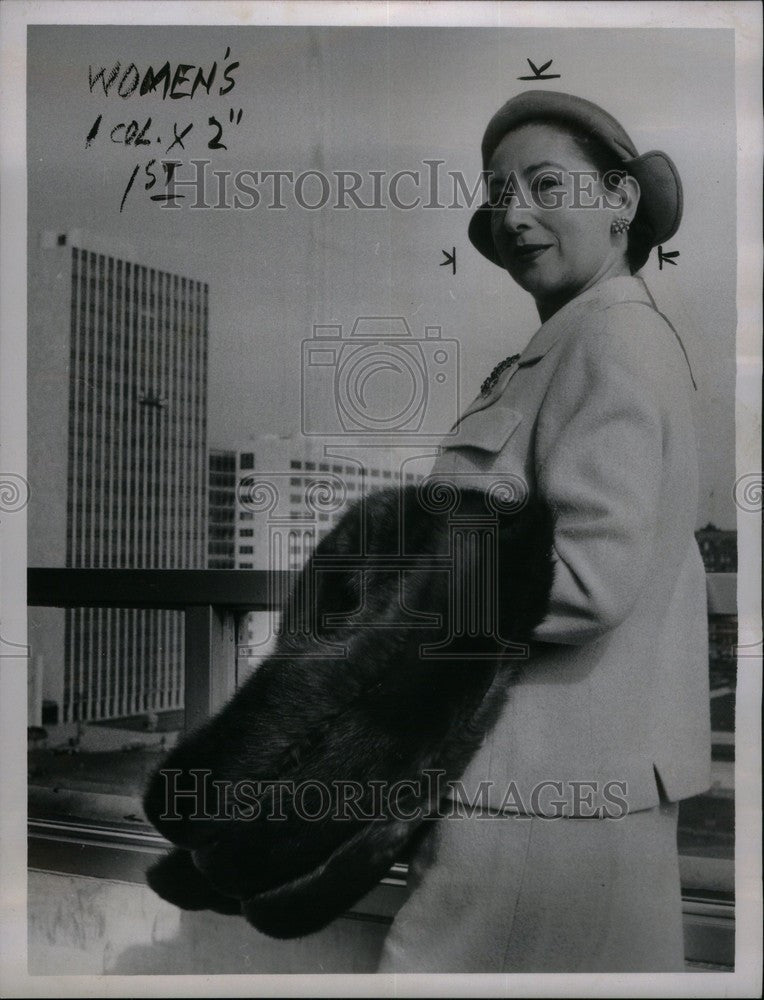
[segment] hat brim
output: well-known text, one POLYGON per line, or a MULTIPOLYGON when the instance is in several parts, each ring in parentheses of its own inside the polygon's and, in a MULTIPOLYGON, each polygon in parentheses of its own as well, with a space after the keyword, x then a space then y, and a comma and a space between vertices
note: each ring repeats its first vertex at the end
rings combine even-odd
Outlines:
MULTIPOLYGON (((668 155, 661 151, 654 150, 623 162, 623 169, 637 180, 640 188, 640 200, 638 212, 642 231, 651 248, 665 242, 677 232, 682 217, 683 205, 682 186, 676 166, 668 155)), ((479 252, 497 266, 504 267, 496 252, 491 229, 491 220, 494 209, 487 200, 472 216, 468 230, 469 239, 479 252)))
POLYGON ((655 246, 670 239, 677 231, 681 221, 683 209, 683 195, 681 181, 675 164, 667 154, 654 149, 625 163, 623 168, 639 182, 641 192, 640 207, 643 223, 650 227, 651 246, 655 246))

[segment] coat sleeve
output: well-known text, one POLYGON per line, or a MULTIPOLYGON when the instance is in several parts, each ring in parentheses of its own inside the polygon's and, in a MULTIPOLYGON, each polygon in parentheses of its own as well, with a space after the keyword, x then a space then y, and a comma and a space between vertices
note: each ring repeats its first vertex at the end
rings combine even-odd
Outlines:
POLYGON ((539 641, 574 644, 589 642, 625 620, 649 582, 661 502, 663 442, 668 425, 672 394, 685 389, 671 381, 682 377, 676 362, 677 347, 671 331, 661 318, 644 306, 621 304, 596 316, 594 329, 572 331, 539 413, 534 457, 539 494, 551 505, 555 518, 555 576, 549 614, 533 635, 539 641))

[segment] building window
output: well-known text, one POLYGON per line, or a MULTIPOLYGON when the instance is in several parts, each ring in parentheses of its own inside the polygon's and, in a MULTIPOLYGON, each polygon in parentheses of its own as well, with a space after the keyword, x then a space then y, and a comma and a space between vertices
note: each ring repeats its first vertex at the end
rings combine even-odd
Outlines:
POLYGON ((247 470, 254 469, 255 465, 254 453, 248 452, 243 452, 240 456, 240 468, 243 470, 247 470))

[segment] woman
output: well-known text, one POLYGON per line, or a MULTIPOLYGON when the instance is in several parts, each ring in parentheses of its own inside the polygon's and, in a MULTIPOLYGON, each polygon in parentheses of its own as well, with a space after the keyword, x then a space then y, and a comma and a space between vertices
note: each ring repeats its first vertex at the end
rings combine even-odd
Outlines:
POLYGON ((677 800, 703 792, 710 785, 710 739, 704 569, 693 537, 696 513, 696 449, 690 409, 693 379, 679 338, 635 274, 653 247, 674 235, 681 217, 681 186, 673 164, 663 152, 639 155, 621 125, 596 105, 571 95, 533 90, 508 101, 488 124, 482 144, 483 164, 491 179, 490 200, 473 216, 469 237, 478 250, 534 297, 542 324, 521 355, 497 366, 444 445, 434 471, 456 483, 487 486, 510 473, 545 498, 555 512, 555 578, 549 615, 539 628, 503 714, 453 795, 479 808, 453 808, 462 818, 441 819, 411 864, 412 893, 396 917, 383 949, 380 972, 575 972, 677 971, 683 968, 682 920, 677 845, 677 800))

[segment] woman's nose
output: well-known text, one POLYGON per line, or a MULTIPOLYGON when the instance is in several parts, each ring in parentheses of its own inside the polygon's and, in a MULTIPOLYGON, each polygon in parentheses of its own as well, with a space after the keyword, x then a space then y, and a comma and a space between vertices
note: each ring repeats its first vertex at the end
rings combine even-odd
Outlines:
POLYGON ((512 196, 507 201, 502 220, 502 224, 507 231, 514 232, 518 231, 529 226, 528 214, 530 206, 517 196, 512 196))

